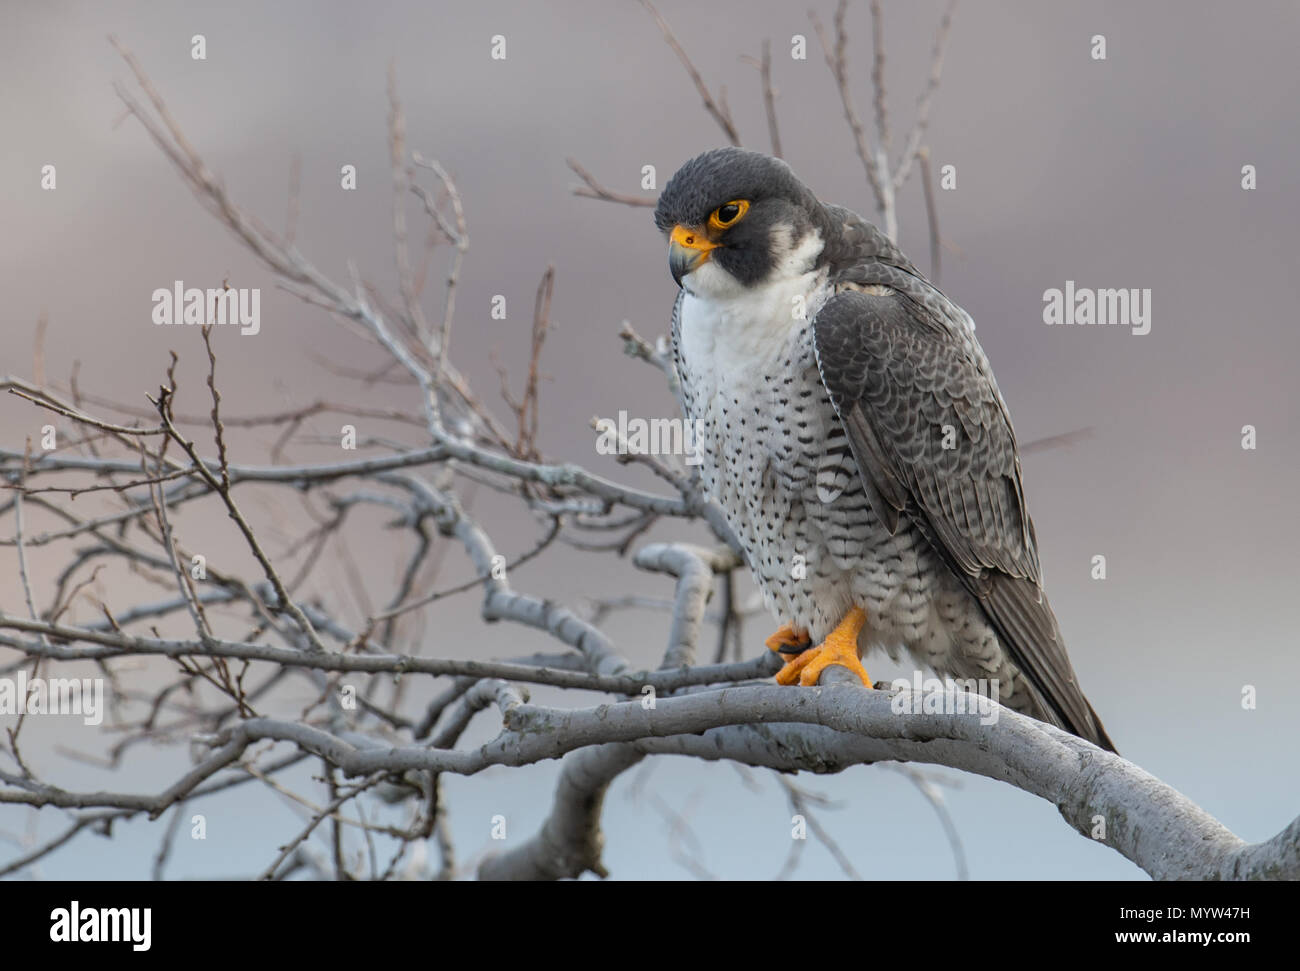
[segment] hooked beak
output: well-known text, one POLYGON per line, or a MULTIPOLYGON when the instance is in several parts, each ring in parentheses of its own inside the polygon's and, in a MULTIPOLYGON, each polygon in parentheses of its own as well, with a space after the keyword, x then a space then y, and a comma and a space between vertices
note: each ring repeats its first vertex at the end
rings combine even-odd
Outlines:
POLYGON ((680 287, 683 278, 709 258, 710 251, 716 248, 721 244, 710 241, 703 229, 691 229, 678 225, 673 230, 670 237, 669 258, 669 267, 674 280, 680 287))

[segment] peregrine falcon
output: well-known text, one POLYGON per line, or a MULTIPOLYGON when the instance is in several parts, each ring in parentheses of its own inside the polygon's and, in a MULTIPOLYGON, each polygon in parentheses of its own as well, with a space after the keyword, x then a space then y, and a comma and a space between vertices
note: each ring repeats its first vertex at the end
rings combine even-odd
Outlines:
POLYGON ((861 663, 862 652, 882 648, 896 661, 903 653, 942 676, 997 680, 1001 703, 1114 751, 1114 746, 1079 687, 1042 585, 1034 527, 1026 509, 1017 444, 1009 415, 969 316, 926 279, 886 235, 849 209, 820 202, 783 161, 752 151, 723 147, 687 161, 666 185, 655 210, 656 226, 669 237, 669 267, 680 289, 673 313, 672 340, 683 411, 701 433, 695 443, 703 483, 725 512, 770 610, 784 623, 766 644, 788 659, 776 680, 814 686, 825 667, 838 663, 872 685, 861 663))

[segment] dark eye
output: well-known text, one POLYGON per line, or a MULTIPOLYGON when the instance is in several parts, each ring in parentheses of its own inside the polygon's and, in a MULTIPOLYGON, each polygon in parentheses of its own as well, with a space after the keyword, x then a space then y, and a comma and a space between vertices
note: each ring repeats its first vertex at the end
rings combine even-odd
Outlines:
POLYGON ((749 207, 749 201, 741 199, 729 202, 719 207, 710 215, 709 222, 712 228, 719 230, 728 228, 743 218, 749 207))

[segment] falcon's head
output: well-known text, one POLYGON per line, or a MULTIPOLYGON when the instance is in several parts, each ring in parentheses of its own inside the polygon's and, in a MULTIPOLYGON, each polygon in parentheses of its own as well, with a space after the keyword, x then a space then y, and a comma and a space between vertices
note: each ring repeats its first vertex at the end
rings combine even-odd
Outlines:
POLYGON ((729 147, 706 152, 685 163, 668 182, 659 199, 655 213, 656 226, 670 238, 669 265, 674 280, 690 292, 700 295, 721 296, 781 278, 806 273, 820 253, 825 211, 812 192, 794 174, 786 162, 760 153, 729 147))

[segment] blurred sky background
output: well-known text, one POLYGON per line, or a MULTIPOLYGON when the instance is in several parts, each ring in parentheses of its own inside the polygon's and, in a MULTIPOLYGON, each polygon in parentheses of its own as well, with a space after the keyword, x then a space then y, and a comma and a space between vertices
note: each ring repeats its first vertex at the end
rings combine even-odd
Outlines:
MULTIPOLYGON (((1293 2, 1041 4, 969 1, 958 8, 927 140, 935 166, 956 165, 957 189, 937 193, 945 251, 941 287, 974 317, 1022 442, 1089 427, 1090 437, 1025 459, 1025 480, 1048 588, 1082 684, 1123 754, 1180 790, 1248 841, 1270 838, 1300 812, 1297 598, 1300 332, 1295 307, 1300 176, 1300 7, 1293 2), (1152 330, 1044 326, 1043 291, 1072 280, 1082 287, 1151 288, 1152 330), (1242 165, 1257 165, 1258 189, 1242 191, 1242 165), (1108 579, 1090 579, 1093 555, 1107 556, 1108 579), (1107 60, 1088 56, 1096 33, 1107 36, 1107 60), (1241 449, 1244 424, 1257 426, 1258 449, 1241 449), (1258 708, 1242 710, 1243 685, 1258 687, 1258 708)), ((493 355, 520 377, 536 283, 549 263, 557 272, 541 405, 545 453, 650 488, 654 482, 595 453, 592 415, 673 416, 662 374, 624 356, 617 333, 626 318, 646 337, 665 332, 675 291, 649 211, 573 197, 572 155, 610 188, 637 193, 642 165, 656 165, 660 188, 682 161, 722 141, 686 74, 639 3, 0 3, 0 371, 31 377, 35 323, 46 314, 45 373, 60 388, 77 362, 83 392, 144 405, 176 348, 190 411, 206 410, 198 331, 150 324, 152 290, 172 285, 262 287, 261 335, 217 334, 228 414, 286 409, 320 398, 415 410, 410 388, 363 389, 320 366, 321 358, 372 368, 384 359, 324 314, 292 298, 199 206, 135 119, 124 120, 111 84, 129 73, 106 39, 111 32, 140 59, 188 136, 237 201, 278 230, 284 221, 292 157, 302 158, 298 247, 339 281, 353 259, 365 277, 394 294, 385 86, 394 57, 411 147, 442 161, 461 187, 471 242, 459 289, 453 358, 503 418, 493 355), (340 191, 339 166, 357 165, 358 190, 340 191), (42 165, 57 165, 57 191, 39 189, 42 165), (490 319, 492 294, 509 299, 508 320, 490 319), (488 57, 493 34, 507 37, 507 60, 488 57), (190 59, 194 33, 206 35, 207 60, 190 59)), ((873 215, 872 201, 804 4, 663 1, 658 5, 709 84, 725 91, 746 146, 769 147, 756 70, 742 61, 770 37, 785 158, 820 197, 873 215), (789 58, 791 34, 807 35, 807 60, 789 58)), ((683 878, 662 808, 684 813, 700 842, 699 862, 721 877, 771 878, 790 850, 790 809, 771 774, 668 758, 647 763, 616 781, 606 807, 606 863, 615 878, 683 878)), ((1141 878, 1136 866, 1071 831, 1050 804, 990 780, 937 769, 974 878, 1141 878)), ((949 878, 956 870, 942 827, 920 794, 899 772, 862 766, 833 778, 799 780, 836 801, 820 817, 865 878, 949 878)), ((169 876, 256 875, 301 823, 280 797, 249 785, 206 803, 208 840, 179 839, 169 876)), ((65 757, 67 750, 100 751, 113 733, 50 717, 25 728, 26 756, 69 788, 158 791, 187 765, 186 747, 132 749, 116 773, 65 757)), ((506 814, 512 840, 530 836, 547 813, 558 762, 447 780, 453 830, 465 859, 489 848, 489 817, 506 814)), ((605 556, 563 549, 511 574, 517 589, 567 602, 631 592, 669 597, 672 583, 605 556)), ((887 85, 897 146, 928 72, 939 2, 886 2, 887 85)), ((544 635, 508 624, 481 625, 474 593, 430 611, 421 650, 432 656, 507 656, 552 649, 544 635)), ((111 841, 85 833, 39 867, 48 878, 147 877, 164 823, 119 825, 111 841)), ((613 614, 603 626, 634 665, 655 666, 667 640, 667 618, 637 611, 613 614)), ((532 546, 538 528, 526 515, 484 497, 477 509, 508 557, 532 546)), ((861 115, 870 117, 870 22, 865 2, 850 8, 852 90, 861 115)), ((354 551, 376 590, 388 590, 404 558, 374 515, 374 537, 354 551)), ((17 853, 4 834, 50 837, 67 823, 55 812, 0 807, 0 864, 17 853)), ((901 244, 923 270, 930 265, 921 188, 913 180, 900 197, 901 244)), ((0 398, 0 442, 16 449, 47 420, 24 401, 0 398)), ((239 549, 212 508, 178 528, 218 549, 239 549)), ((22 609, 13 548, 0 557, 0 609, 22 609)), ((796 876, 839 877, 833 857, 811 839, 796 876)), ((243 436, 240 460, 261 463, 274 431, 243 436)), ((59 562, 34 557, 39 602, 59 562)), ((773 627, 762 617, 746 626, 749 657, 773 627)), ((471 576, 463 557, 450 556, 440 586, 471 576)), ((707 538, 704 528, 673 526, 644 538, 707 538)), ((129 605, 133 590, 100 587, 109 604, 129 605)), ((867 662, 877 680, 898 672, 885 661, 867 662)), ((488 737, 497 723, 482 715, 471 738, 488 737)), ((425 312, 440 313, 440 291, 428 287, 425 312)), ((296 450, 294 460, 328 459, 330 451, 296 450)), ((317 586, 323 597, 342 589, 336 576, 317 586)), ((308 428, 337 437, 333 417, 308 428)), ((813 0, 827 24, 834 4, 813 0)))

